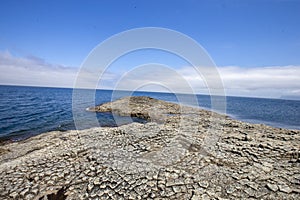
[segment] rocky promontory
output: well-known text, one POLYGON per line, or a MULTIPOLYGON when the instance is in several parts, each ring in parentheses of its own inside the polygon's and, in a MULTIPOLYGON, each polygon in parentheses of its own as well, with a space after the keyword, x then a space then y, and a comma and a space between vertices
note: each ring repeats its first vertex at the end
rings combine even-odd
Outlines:
POLYGON ((149 120, 147 124, 132 123, 118 127, 100 127, 77 131, 57 132, 45 133, 22 141, 6 144, 0 146, 0 199, 242 199, 299 199, 300 193, 300 131, 275 128, 259 124, 252 124, 241 122, 220 114, 145 97, 127 97, 88 109, 97 112, 111 112, 117 115, 139 117, 149 120))

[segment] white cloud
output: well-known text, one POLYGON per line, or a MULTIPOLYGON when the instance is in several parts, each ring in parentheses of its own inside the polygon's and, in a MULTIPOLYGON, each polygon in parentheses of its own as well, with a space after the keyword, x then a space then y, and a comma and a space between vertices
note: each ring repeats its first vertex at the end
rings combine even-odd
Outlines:
MULTIPOLYGON (((280 98, 281 96, 298 97, 300 100, 300 66, 283 66, 261 67, 249 68, 234 66, 229 66, 225 67, 218 67, 219 77, 223 84, 226 94, 227 95, 238 96, 266 97, 271 98, 280 98)), ((218 74, 217 74, 210 68, 197 68, 201 72, 200 74, 192 67, 184 67, 173 72, 161 69, 161 70, 150 71, 150 69, 146 70, 134 70, 123 80, 121 85, 122 89, 127 89, 137 88, 137 86, 142 86, 149 82, 149 86, 140 89, 154 90, 158 87, 152 84, 154 83, 159 84, 168 89, 161 88, 160 91, 176 90, 180 92, 191 91, 188 87, 190 86, 195 93, 209 93, 209 89, 206 84, 205 78, 213 81, 210 81, 212 88, 218 88, 214 83, 217 79, 218 74)))
POLYGON ((227 67, 219 68, 221 76, 224 82, 225 88, 241 88, 251 90, 266 88, 271 89, 295 89, 300 88, 300 66, 276 66, 272 67, 263 67, 251 68, 231 67, 227 67))
MULTIPOLYGON (((0 52, 0 84, 7 85, 22 85, 41 86, 64 87, 73 87, 77 77, 78 68, 74 67, 64 66, 56 64, 47 63, 42 59, 33 56, 22 58, 20 57, 16 57, 7 52, 0 52)), ((92 72, 86 71, 81 72, 81 80, 83 84, 82 86, 87 87, 92 86, 91 80, 95 80, 96 75, 92 72)), ((114 75, 110 73, 106 73, 103 79, 110 79, 114 78, 114 75)))
MULTIPOLYGON (((283 96, 300 97, 300 66, 277 66, 249 68, 236 66, 228 66, 224 67, 219 67, 218 70, 227 95, 264 97, 277 98, 283 96)), ((175 70, 171 68, 155 67, 153 68, 149 67, 133 71, 124 75, 106 72, 101 79, 100 88, 114 88, 119 80, 122 80, 119 85, 119 89, 135 89, 141 87, 140 89, 154 90, 166 88, 166 90, 170 89, 181 92, 187 91, 190 92, 190 87, 194 92, 201 93, 208 93, 208 89, 202 76, 198 74, 194 68, 190 67, 185 67, 175 70)), ((27 85, 63 87, 73 87, 75 81, 77 76, 78 68, 52 64, 46 62, 40 58, 32 57, 21 58, 13 56, 8 52, 0 52, 0 84, 27 85)), ((92 86, 91 81, 97 79, 97 74, 84 70, 82 79, 87 85, 92 86)), ((212 78, 216 75, 208 68, 199 68, 206 76, 206 78, 212 78)))
POLYGON ((77 73, 77 69, 72 67, 68 67, 60 65, 55 65, 48 63, 41 59, 35 57, 31 57, 21 58, 12 56, 9 52, 0 52, 0 84, 26 85, 44 86, 65 87, 72 87, 77 73))
MULTIPOLYGON (((277 98, 282 96, 291 95, 297 95, 300 88, 300 66, 281 66, 261 67, 249 68, 234 66, 228 66, 224 67, 219 67, 218 70, 227 94, 228 95, 258 96, 261 97, 273 97, 277 98)), ((181 69, 183 75, 187 78, 194 88, 199 88, 203 87, 203 82, 201 82, 201 78, 195 74, 195 70, 189 67, 181 69)))

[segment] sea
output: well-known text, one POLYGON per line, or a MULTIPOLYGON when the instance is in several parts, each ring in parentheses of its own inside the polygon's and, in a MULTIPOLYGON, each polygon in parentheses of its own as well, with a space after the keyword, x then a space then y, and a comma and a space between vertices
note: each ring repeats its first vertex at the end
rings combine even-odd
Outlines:
MULTIPOLYGON (((74 120, 74 105, 72 108, 73 93, 73 89, 67 88, 33 87, 25 86, 0 86, 0 141, 19 141, 45 132, 54 131, 65 131, 78 129, 74 120)), ((275 127, 300 130, 300 100, 294 100, 256 98, 238 97, 226 96, 226 110, 224 114, 228 115, 233 118, 246 122, 270 125, 275 127)), ((127 117, 121 117, 116 124, 114 116, 110 113, 96 113, 85 110, 86 108, 101 104, 112 100, 113 90, 94 90, 94 99, 85 99, 83 95, 80 105, 75 112, 80 113, 81 125, 79 129, 91 128, 96 126, 92 122, 95 116, 98 122, 97 126, 106 127, 112 127, 133 122, 147 123, 143 119, 127 117)), ((133 96, 147 96, 171 102, 178 102, 177 95, 170 93, 148 92, 137 91, 132 93, 133 96)), ((190 105, 200 107, 207 110, 213 110, 210 95, 196 95, 197 103, 191 101, 190 105)), ((126 96, 129 93, 120 91, 118 97, 126 96)))

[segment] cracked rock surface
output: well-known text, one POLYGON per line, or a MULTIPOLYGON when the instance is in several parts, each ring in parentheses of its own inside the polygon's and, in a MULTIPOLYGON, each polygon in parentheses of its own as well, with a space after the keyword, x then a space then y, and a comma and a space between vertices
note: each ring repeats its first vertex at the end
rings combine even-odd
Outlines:
POLYGON ((52 132, 42 134, 23 141, 1 145, 0 150, 0 199, 242 199, 299 199, 300 193, 300 131, 282 129, 256 124, 250 124, 234 120, 222 115, 194 108, 186 107, 153 99, 148 97, 129 97, 89 109, 96 111, 108 111, 130 116, 139 116, 147 119, 151 122, 145 124, 133 123, 118 127, 99 127, 80 131, 52 132))

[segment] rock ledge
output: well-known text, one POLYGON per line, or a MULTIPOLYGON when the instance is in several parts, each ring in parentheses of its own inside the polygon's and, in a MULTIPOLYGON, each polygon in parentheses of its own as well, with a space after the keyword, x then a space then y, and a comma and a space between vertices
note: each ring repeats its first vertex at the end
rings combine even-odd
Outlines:
POLYGON ((262 125, 243 123, 215 113, 198 109, 180 106, 172 103, 161 101, 146 97, 129 97, 89 109, 94 111, 113 112, 123 115, 143 117, 150 120, 145 124, 133 123, 119 127, 109 128, 101 127, 78 131, 56 132, 45 133, 19 142, 2 145, 0 153, 0 199, 239 199, 243 198, 274 199, 298 199, 300 194, 300 144, 300 131, 280 129, 262 125))

